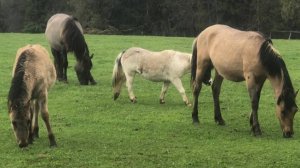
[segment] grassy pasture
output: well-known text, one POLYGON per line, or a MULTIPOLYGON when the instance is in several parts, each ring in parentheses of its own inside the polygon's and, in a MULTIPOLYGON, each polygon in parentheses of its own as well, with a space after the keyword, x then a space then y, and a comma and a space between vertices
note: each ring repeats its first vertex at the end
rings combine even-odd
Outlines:
MULTIPOLYGON (((192 126, 191 112, 192 108, 185 107, 177 90, 172 85, 166 96, 166 104, 160 106, 159 99, 161 83, 155 83, 144 80, 137 76, 134 85, 134 91, 138 99, 138 104, 130 104, 125 86, 117 102, 112 100, 111 75, 114 61, 119 52, 134 45, 152 50, 173 49, 190 53, 193 38, 140 36, 115 36, 85 35, 91 52, 94 53, 92 74, 98 83, 96 86, 80 86, 73 69, 75 61, 73 56, 69 54, 69 67, 68 74, 69 84, 57 83, 51 90, 49 94, 49 110, 52 126, 59 147, 52 149, 48 147, 49 143, 47 138, 45 126, 40 118, 40 138, 25 150, 20 150, 16 144, 7 113, 6 101, 11 79, 11 71, 17 49, 29 43, 40 43, 50 51, 43 34, 23 34, 9 33, 0 35, 0 80, 0 152, 0 167, 8 167, 124 167, 299 167, 300 145, 300 115, 296 114, 294 126, 295 136, 291 139, 283 139, 278 120, 275 116, 275 103, 272 89, 269 82, 266 82, 262 91, 259 112, 259 118, 263 135, 259 138, 251 136, 250 131, 248 116, 251 109, 248 94, 244 83, 235 83, 224 81, 220 98, 223 117, 226 122, 226 126, 217 126, 213 119, 213 105, 210 87, 204 86, 200 96, 199 110, 200 126, 192 126)), ((295 88, 300 88, 300 73, 299 69, 300 57, 300 41, 274 40, 274 44, 283 56, 286 63, 295 88)), ((191 101, 192 95, 189 85, 189 74, 183 77, 183 84, 191 101)))

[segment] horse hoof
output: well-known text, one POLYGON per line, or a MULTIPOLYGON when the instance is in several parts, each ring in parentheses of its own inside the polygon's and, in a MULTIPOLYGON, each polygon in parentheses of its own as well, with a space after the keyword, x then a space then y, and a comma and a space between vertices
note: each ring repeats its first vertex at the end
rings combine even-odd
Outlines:
POLYGON ((193 121, 193 125, 197 127, 198 126, 200 125, 198 120, 198 122, 193 121))
POLYGON ((90 84, 92 85, 96 85, 98 83, 95 81, 91 81, 90 84))
POLYGON ((57 147, 57 143, 56 143, 55 139, 51 139, 50 142, 50 147, 52 148, 53 147, 57 147))
POLYGON ((137 100, 135 99, 131 99, 131 101, 133 104, 137 103, 137 100))
POLYGON ((257 137, 262 135, 262 133, 260 129, 261 128, 254 127, 253 126, 251 130, 253 134, 253 136, 257 137))
POLYGON ((115 93, 114 96, 113 100, 114 99, 115 100, 119 97, 120 93, 115 93))
POLYGON ((50 144, 50 148, 56 148, 57 146, 56 141, 54 144, 50 144))
POLYGON ((284 132, 283 135, 284 138, 292 138, 293 132, 284 132))
POLYGON ((217 120, 215 121, 218 125, 223 126, 225 125, 225 121, 223 119, 221 120, 217 120))
POLYGON ((195 125, 199 125, 199 119, 197 118, 193 118, 193 124, 195 125))
POLYGON ((191 107, 193 105, 190 103, 185 103, 187 107, 191 107))
POLYGON ((165 101, 162 99, 160 99, 160 104, 165 104, 165 101))

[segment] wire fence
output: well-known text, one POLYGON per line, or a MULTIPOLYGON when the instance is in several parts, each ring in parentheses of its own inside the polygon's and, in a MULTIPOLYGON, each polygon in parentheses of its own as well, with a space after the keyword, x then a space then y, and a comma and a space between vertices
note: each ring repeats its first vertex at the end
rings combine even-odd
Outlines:
POLYGON ((300 39, 300 31, 272 31, 269 33, 269 37, 273 39, 290 39, 288 40, 295 39, 300 39))

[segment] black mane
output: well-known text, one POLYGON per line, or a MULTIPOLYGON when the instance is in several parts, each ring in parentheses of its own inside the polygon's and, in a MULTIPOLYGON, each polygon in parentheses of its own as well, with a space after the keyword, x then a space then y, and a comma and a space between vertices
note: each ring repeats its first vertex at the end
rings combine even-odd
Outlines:
POLYGON ((11 82, 11 85, 8 96, 8 101, 12 101, 11 102, 12 105, 16 105, 18 107, 23 106, 19 103, 23 102, 22 100, 26 97, 28 93, 27 92, 24 80, 24 76, 25 72, 24 63, 26 62, 27 58, 27 51, 24 51, 19 57, 17 62, 16 65, 14 75, 11 82))
POLYGON ((278 104, 282 101, 284 101, 286 109, 287 108, 291 108, 296 105, 295 100, 295 94, 293 86, 287 69, 284 61, 281 57, 277 52, 273 50, 272 46, 272 42, 269 38, 268 40, 265 40, 261 46, 260 51, 260 59, 262 63, 263 67, 264 66, 271 77, 283 77, 283 85, 281 94, 278 98, 277 103, 278 104))
POLYGON ((76 57, 76 59, 81 61, 85 56, 89 56, 89 51, 86 42, 82 33, 78 27, 77 26, 75 22, 77 19, 73 17, 67 19, 65 26, 63 31, 64 41, 66 45, 66 50, 69 51, 74 52, 76 57))

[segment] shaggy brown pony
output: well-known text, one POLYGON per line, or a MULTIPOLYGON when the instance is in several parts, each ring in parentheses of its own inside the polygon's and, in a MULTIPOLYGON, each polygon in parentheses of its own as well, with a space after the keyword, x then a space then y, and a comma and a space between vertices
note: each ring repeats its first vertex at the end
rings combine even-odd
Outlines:
POLYGON ((19 146, 21 148, 25 147, 33 142, 34 137, 39 137, 38 133, 39 129, 38 124, 38 114, 41 110, 41 115, 46 125, 47 130, 50 143, 50 146, 56 146, 55 138, 50 125, 48 110, 48 89, 55 83, 56 77, 56 72, 54 66, 49 57, 49 55, 46 49, 40 45, 28 45, 19 49, 17 52, 12 75, 13 76, 8 96, 8 110, 13 130, 19 146))

